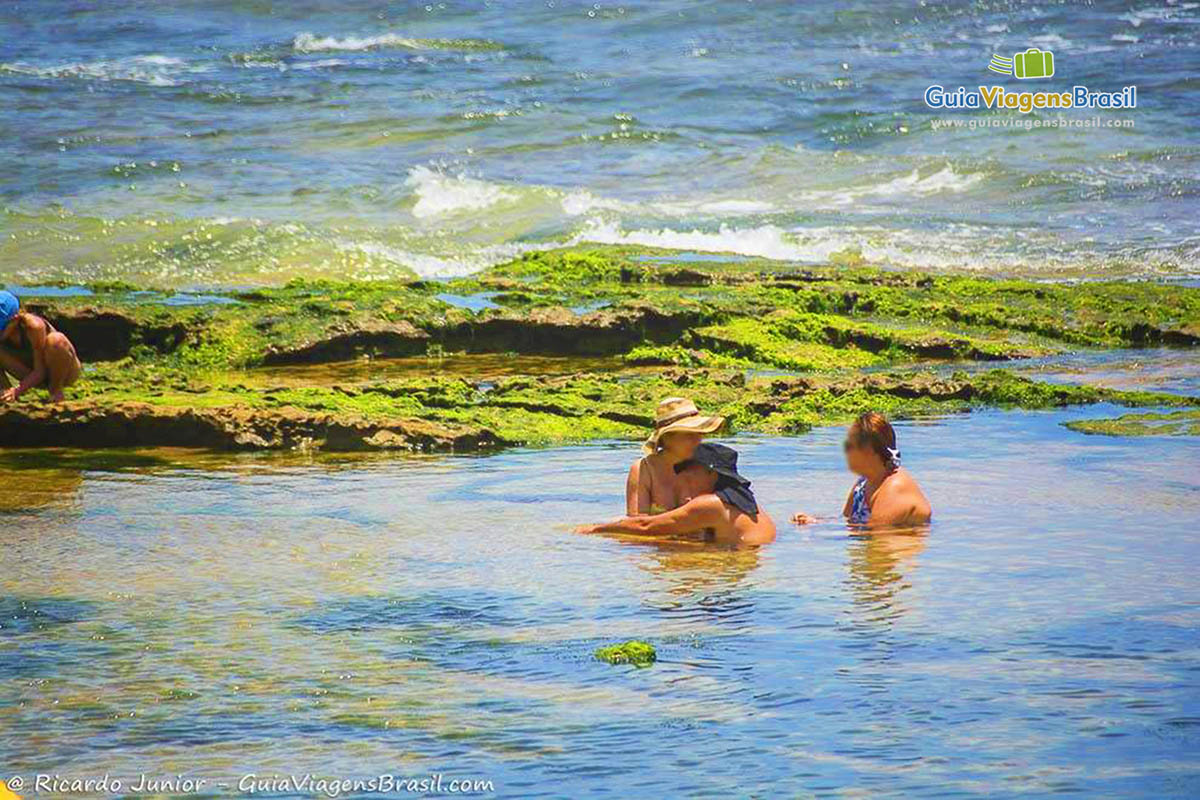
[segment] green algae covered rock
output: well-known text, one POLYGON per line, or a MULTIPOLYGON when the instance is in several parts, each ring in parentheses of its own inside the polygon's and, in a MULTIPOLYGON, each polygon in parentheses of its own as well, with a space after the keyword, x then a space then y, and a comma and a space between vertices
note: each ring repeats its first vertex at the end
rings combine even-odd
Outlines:
MULTIPOLYGON (((878 269, 852 259, 829 265, 800 267, 755 259, 689 261, 667 251, 635 247, 589 246, 534 253, 448 283, 407 278, 376 281, 296 280, 281 286, 222 290, 178 304, 169 289, 96 283, 77 295, 21 298, 74 341, 87 368, 60 408, 42 405, 41 390, 0 408, 0 446, 174 446, 203 448, 463 452, 514 446, 555 446, 597 440, 644 440, 658 399, 684 394, 728 420, 730 430, 794 436, 819 425, 842 425, 868 409, 906 420, 989 407, 1035 409, 1103 402, 1150 410, 1200 405, 1200 398, 1047 383, 1007 370, 979 371, 976 365, 1087 347, 1163 345, 1200 346, 1200 288, 1128 282, 1055 283, 878 269), (482 293, 491 306, 467 309, 450 300, 482 293), (946 375, 946 362, 971 369, 946 375)), ((1135 419, 1072 426, 1086 432, 1157 434, 1194 431, 1197 421, 1179 414, 1167 420, 1135 419)))
POLYGON ((1115 418, 1082 420, 1064 423, 1065 427, 1078 432, 1091 435, 1122 436, 1200 436, 1200 410, 1188 410, 1169 413, 1150 413, 1130 414, 1115 418))
POLYGON ((631 640, 623 643, 598 648, 595 652, 595 657, 610 664, 632 664, 639 667, 647 667, 654 663, 657 658, 655 647, 647 642, 631 640))

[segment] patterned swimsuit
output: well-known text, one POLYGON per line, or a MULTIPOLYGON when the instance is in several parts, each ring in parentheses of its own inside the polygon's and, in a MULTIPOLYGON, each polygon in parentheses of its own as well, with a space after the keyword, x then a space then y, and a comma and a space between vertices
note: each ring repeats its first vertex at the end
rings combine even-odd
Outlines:
POLYGON ((853 524, 866 524, 869 520, 871 514, 866 493, 867 481, 866 477, 861 477, 852 488, 851 503, 851 510, 848 521, 853 524))

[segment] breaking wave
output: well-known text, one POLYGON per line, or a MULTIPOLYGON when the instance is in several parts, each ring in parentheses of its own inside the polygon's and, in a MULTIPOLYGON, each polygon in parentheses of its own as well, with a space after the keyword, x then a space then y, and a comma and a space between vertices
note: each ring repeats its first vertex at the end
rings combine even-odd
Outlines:
POLYGON ((468 211, 477 211, 499 203, 516 199, 516 192, 497 184, 464 176, 454 176, 425 167, 417 167, 410 170, 405 184, 413 190, 416 200, 411 211, 420 220, 468 211))
POLYGON ((347 36, 343 37, 321 36, 306 32, 297 34, 292 41, 292 47, 296 52, 305 53, 328 51, 361 51, 392 48, 416 50, 502 50, 503 46, 490 40, 474 39, 433 39, 408 37, 390 33, 371 36, 347 36))

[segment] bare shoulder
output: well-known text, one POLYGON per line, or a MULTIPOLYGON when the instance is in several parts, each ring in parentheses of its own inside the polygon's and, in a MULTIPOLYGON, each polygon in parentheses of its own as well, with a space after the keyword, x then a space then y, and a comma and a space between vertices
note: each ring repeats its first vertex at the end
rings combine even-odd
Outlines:
POLYGON ((931 506, 915 478, 905 469, 901 468, 891 475, 881 488, 887 497, 895 501, 903 501, 911 503, 913 513, 919 517, 928 517, 931 511, 931 506))
POLYGON ((638 480, 641 473, 644 460, 644 457, 638 459, 632 463, 629 469, 629 481, 636 483, 638 480))
POLYGON ((654 455, 644 455, 633 462, 630 468, 629 475, 631 480, 640 480, 644 482, 648 482, 652 480, 655 472, 654 455))
POLYGON ((28 332, 44 332, 48 331, 48 326, 44 319, 38 315, 27 312, 20 312, 20 322, 22 327, 28 332))
POLYGON ((900 468, 890 475, 883 483, 881 488, 889 493, 894 492, 898 494, 923 494, 917 481, 908 470, 904 468, 900 468))

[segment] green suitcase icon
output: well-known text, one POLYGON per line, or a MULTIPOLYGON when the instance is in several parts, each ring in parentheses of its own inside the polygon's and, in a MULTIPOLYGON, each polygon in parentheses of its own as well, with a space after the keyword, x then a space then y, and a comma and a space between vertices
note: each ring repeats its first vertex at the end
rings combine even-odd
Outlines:
POLYGON ((1052 51, 1042 51, 1036 48, 1030 48, 1023 53, 1016 53, 1013 57, 1015 76, 1019 79, 1047 78, 1054 76, 1054 60, 1052 51))

